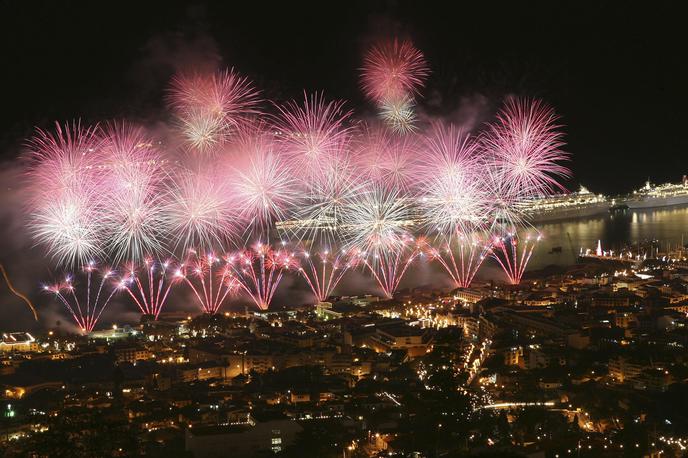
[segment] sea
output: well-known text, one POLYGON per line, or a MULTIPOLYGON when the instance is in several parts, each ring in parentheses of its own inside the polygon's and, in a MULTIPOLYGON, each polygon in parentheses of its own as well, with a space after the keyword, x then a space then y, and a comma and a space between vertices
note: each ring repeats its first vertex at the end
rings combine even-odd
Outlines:
POLYGON ((629 210, 622 212, 601 214, 596 216, 576 218, 548 223, 536 224, 531 233, 540 233, 542 238, 533 253, 528 269, 538 269, 550 265, 569 265, 575 263, 580 250, 595 249, 599 240, 603 250, 616 250, 650 240, 657 240, 662 248, 688 244, 688 206, 673 206, 647 209, 629 210))

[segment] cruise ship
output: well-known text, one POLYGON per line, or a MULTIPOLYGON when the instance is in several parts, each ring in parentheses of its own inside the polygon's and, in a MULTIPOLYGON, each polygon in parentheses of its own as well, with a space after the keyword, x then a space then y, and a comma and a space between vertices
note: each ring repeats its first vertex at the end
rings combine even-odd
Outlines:
POLYGON ((682 182, 677 184, 675 183, 667 183, 659 185, 652 185, 648 180, 644 187, 622 198, 618 199, 618 202, 624 204, 630 209, 638 209, 688 204, 688 176, 683 176, 682 182))
POLYGON ((524 204, 523 211, 524 213, 532 223, 540 223, 582 217, 588 217, 600 214, 606 214, 609 210, 611 204, 609 198, 601 194, 594 194, 584 187, 582 185, 579 190, 571 193, 554 195, 532 200, 524 204))

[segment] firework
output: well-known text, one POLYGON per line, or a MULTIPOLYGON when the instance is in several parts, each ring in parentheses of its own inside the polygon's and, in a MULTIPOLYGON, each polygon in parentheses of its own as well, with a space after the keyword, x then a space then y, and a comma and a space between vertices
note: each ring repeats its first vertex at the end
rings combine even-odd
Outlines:
POLYGON ((372 101, 377 102, 385 100, 399 100, 414 94, 422 87, 429 73, 428 65, 422 53, 414 47, 410 41, 400 41, 396 39, 390 42, 379 44, 371 48, 365 56, 363 66, 361 70, 361 85, 365 93, 372 101))
POLYGON ((282 223, 279 228, 290 236, 302 240, 308 239, 312 242, 327 245, 338 242, 341 237, 341 226, 343 221, 342 212, 347 202, 351 201, 356 198, 363 188, 363 180, 357 175, 358 171, 350 161, 340 161, 336 169, 332 168, 326 170, 317 178, 303 184, 303 194, 294 211, 294 217, 292 221, 282 223))
POLYGON ((358 261, 367 268, 380 287, 385 297, 389 299, 393 298, 395 292, 408 269, 412 263, 418 256, 422 256, 425 248, 422 239, 416 240, 407 235, 400 239, 398 243, 387 249, 376 249, 372 252, 360 251, 357 252, 358 261))
POLYGON ((348 270, 356 265, 356 257, 344 250, 333 252, 327 248, 313 253, 304 250, 301 255, 302 262, 299 271, 307 283, 316 298, 320 302, 325 301, 332 293, 348 270))
POLYGON ((105 196, 107 204, 104 209, 103 218, 107 234, 107 251, 115 262, 125 259, 139 261, 147 253, 156 253, 162 250, 167 222, 165 209, 166 203, 164 189, 165 172, 163 168, 164 162, 161 156, 154 148, 142 129, 125 124, 112 124, 106 129, 102 165, 105 169, 108 191, 105 196))
POLYGON ((378 104, 379 116, 392 131, 398 134, 407 134, 417 130, 415 125, 417 118, 414 110, 415 106, 414 100, 409 97, 404 97, 397 99, 385 99, 378 104))
POLYGON ((101 272, 97 268, 95 262, 90 262, 83 267, 83 271, 86 277, 86 287, 78 292, 72 276, 68 275, 63 282, 50 286, 44 286, 44 290, 53 294, 60 300, 72 316, 82 332, 88 333, 92 332, 103 312, 117 291, 108 281, 114 276, 111 270, 105 269, 101 272), (99 283, 93 274, 102 274, 99 283), (95 284, 99 284, 97 288, 92 288, 95 284))
POLYGON ((248 248, 228 257, 227 262, 235 274, 239 286, 254 302, 260 310, 267 310, 286 270, 299 270, 298 260, 294 254, 282 249, 275 250, 268 245, 258 242, 252 248, 248 248))
POLYGON ((239 231, 228 189, 216 170, 208 170, 190 171, 180 171, 172 184, 172 188, 169 192, 170 196, 167 206, 167 211, 172 249, 185 252, 194 247, 205 249, 221 246, 226 242, 232 240, 239 231))
POLYGON ((222 258, 211 253, 204 256, 199 255, 195 250, 190 250, 188 258, 176 271, 175 278, 185 282, 191 289, 203 312, 209 314, 217 314, 227 297, 238 292, 240 284, 233 272, 231 266, 222 258))
POLYGON ((409 228, 413 223, 411 219, 409 199, 403 197, 398 189, 384 187, 380 185, 375 185, 360 192, 354 198, 347 202, 342 211, 344 223, 342 229, 348 247, 356 248, 364 252, 376 254, 380 251, 392 250, 405 244, 409 228))
POLYGON ((490 124, 483 140, 486 147, 492 156, 492 166, 498 170, 499 178, 510 188, 512 193, 523 199, 549 194, 555 190, 565 190, 558 180, 570 176, 570 170, 560 163, 568 159, 568 155, 560 150, 563 145, 562 134, 557 123, 558 119, 553 110, 539 100, 508 98, 495 123, 490 124))
POLYGON ((440 248, 428 247, 427 251, 431 259, 437 260, 449 275, 454 283, 455 287, 468 288, 472 282, 479 269, 491 248, 490 244, 484 241, 478 236, 474 234, 467 235, 461 235, 454 237, 443 243, 440 248))
POLYGON ((418 162, 416 158, 420 155, 421 150, 419 142, 415 136, 399 136, 390 134, 387 130, 375 127, 366 127, 360 136, 355 153, 356 161, 359 168, 365 173, 364 177, 384 186, 396 188, 405 193, 417 182, 417 176, 418 162))
POLYGON ((332 165, 346 149, 350 136, 350 129, 344 126, 352 112, 344 110, 342 101, 326 102, 323 94, 314 93, 310 97, 304 93, 304 100, 302 104, 292 101, 282 106, 278 106, 279 115, 276 119, 276 126, 280 133, 281 148, 293 172, 307 181, 317 178, 324 172, 328 171, 332 165))
POLYGON ((428 152, 424 155, 421 170, 424 185, 420 197, 421 202, 420 209, 429 231, 435 231, 450 240, 455 234, 471 233, 483 223, 485 218, 486 198, 478 145, 469 134, 457 128, 437 125, 432 132, 425 140, 425 150, 428 152))
POLYGON ((169 95, 169 102, 178 117, 183 136, 194 150, 201 152, 213 151, 222 144, 238 129, 248 122, 251 117, 259 114, 258 105, 260 101, 258 93, 248 79, 237 74, 234 70, 230 69, 209 75, 180 75, 173 79, 169 95))
POLYGON ((232 205, 237 209, 237 215, 243 222, 245 230, 243 234, 250 236, 255 233, 266 237, 273 222, 287 220, 290 212, 297 200, 297 182, 281 155, 274 137, 270 133, 260 130, 248 134, 241 139, 236 148, 235 154, 230 157, 229 176, 229 184, 233 197, 232 205))
POLYGON ((155 261, 151 258, 147 258, 139 270, 134 263, 130 263, 126 268, 126 276, 120 281, 120 288, 124 289, 134 301, 139 308, 142 314, 151 316, 157 319, 167 300, 175 278, 174 274, 177 270, 173 269, 171 261, 167 260, 161 262, 155 261))
POLYGON ((493 243, 492 256, 498 263, 506 275, 510 284, 515 285, 519 284, 536 245, 541 239, 540 235, 534 237, 527 236, 522 239, 515 234, 509 234, 504 237, 495 237, 493 243))
POLYGON ((101 149, 102 141, 97 127, 84 128, 78 123, 62 126, 56 124, 54 132, 38 130, 28 145, 30 196, 28 205, 31 216, 30 230, 37 242, 45 246, 48 254, 59 264, 72 265, 83 262, 102 253, 105 233, 98 219, 104 209, 104 197, 108 191, 102 187, 101 149))

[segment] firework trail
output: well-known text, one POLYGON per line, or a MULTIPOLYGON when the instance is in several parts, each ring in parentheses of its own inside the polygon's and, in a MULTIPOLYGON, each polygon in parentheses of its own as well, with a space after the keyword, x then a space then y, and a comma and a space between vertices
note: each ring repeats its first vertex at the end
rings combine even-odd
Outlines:
POLYGON ((124 289, 134 301, 139 308, 142 314, 151 316, 157 320, 160 313, 166 302, 175 279, 174 275, 177 270, 172 268, 170 260, 159 262, 155 261, 151 258, 147 258, 143 263, 143 267, 139 270, 135 264, 131 263, 125 268, 126 272, 126 276, 120 281, 120 288, 124 289))
POLYGON ((401 237, 400 242, 387 249, 377 249, 370 253, 363 251, 358 251, 358 261, 367 268, 380 287, 385 297, 389 299, 392 299, 402 279, 410 266, 417 257, 423 255, 425 247, 422 239, 415 240, 409 236, 401 237))
POLYGON ((287 164, 296 175, 307 181, 319 178, 321 174, 329 172, 332 166, 346 150, 351 136, 350 128, 345 126, 353 112, 344 110, 342 101, 327 102, 322 94, 315 93, 309 96, 304 93, 304 99, 302 103, 293 101, 281 106, 277 106, 279 113, 275 120, 275 125, 280 134, 280 145, 282 152, 286 157, 287 164))
POLYGON ((109 191, 106 195, 106 203, 103 216, 107 234, 107 251, 115 262, 125 259, 137 261, 142 259, 146 253, 157 253, 162 250, 167 228, 166 205, 164 182, 166 178, 163 158, 154 148, 142 129, 126 124, 112 124, 105 128, 102 165, 105 169, 106 187, 109 191))
POLYGON ((45 285, 44 290, 53 294, 60 300, 72 316, 74 320, 81 330, 86 333, 92 332, 105 309, 118 289, 109 284, 107 280, 113 277, 113 271, 106 269, 103 272, 99 283, 94 277, 94 273, 100 273, 94 262, 90 262, 83 267, 86 278, 86 289, 78 293, 71 275, 66 276, 65 281, 51 286, 45 285), (97 288, 93 287, 97 284, 97 288))
POLYGON ((7 272, 3 264, 0 262, 0 270, 7 285, 10 292, 19 298, 26 303, 30 310, 31 310, 36 321, 38 320, 38 315, 36 310, 32 302, 24 294, 17 290, 15 288, 11 281, 7 272))
POLYGON ((99 217, 104 210, 103 196, 109 191, 102 187, 101 151, 102 141, 97 127, 85 128, 78 123, 67 124, 63 127, 56 123, 54 133, 38 129, 35 135, 28 144, 30 196, 28 204, 31 222, 29 228, 37 242, 45 247, 48 255, 59 264, 72 266, 102 254, 102 247, 105 235, 99 217))
POLYGON ((492 247, 492 256, 498 263, 506 275, 510 284, 515 285, 519 284, 536 245, 540 240, 542 236, 538 235, 534 238, 527 236, 523 239, 519 239, 515 233, 509 234, 505 237, 495 237, 492 247))
POLYGON ((301 255, 301 267, 299 267, 299 271, 307 283, 316 298, 320 302, 326 301, 331 296, 333 291, 337 286, 348 270, 356 266, 357 262, 357 257, 343 250, 333 252, 327 249, 312 253, 308 251, 303 251, 301 255))
POLYGON ((195 250, 190 250, 189 255, 185 262, 179 266, 175 274, 176 279, 184 281, 192 290, 203 312, 209 314, 217 314, 227 297, 236 294, 241 286, 230 265, 221 258, 211 253, 200 257, 195 250))
POLYGON ((282 279, 285 271, 291 270, 299 271, 299 264, 296 255, 283 249, 275 250, 268 245, 259 242, 252 247, 241 251, 228 257, 227 262, 236 276, 239 286, 254 302, 260 310, 267 310, 282 279))
POLYGON ((492 165, 499 171, 500 179, 512 188, 511 192, 525 199, 549 194, 556 190, 566 190, 557 180, 571 176, 569 169, 561 164, 570 157, 560 149, 564 144, 562 139, 563 135, 559 129, 558 118, 551 108, 538 100, 512 98, 507 99, 504 106, 497 116, 497 121, 489 125, 483 139, 485 146, 493 156, 492 165))
POLYGON ((258 92, 247 78, 241 76, 231 69, 208 75, 179 75, 173 79, 169 93, 169 104, 177 116, 183 137, 192 149, 201 153, 212 152, 225 143, 231 136, 254 116, 260 113, 258 106, 260 101, 258 92))
POLYGON ((467 236, 462 235, 452 238, 445 242, 438 248, 429 246, 427 252, 431 260, 436 260, 446 271, 454 282, 455 287, 468 288, 471 284, 474 278, 491 249, 489 242, 486 242, 474 234, 467 236))

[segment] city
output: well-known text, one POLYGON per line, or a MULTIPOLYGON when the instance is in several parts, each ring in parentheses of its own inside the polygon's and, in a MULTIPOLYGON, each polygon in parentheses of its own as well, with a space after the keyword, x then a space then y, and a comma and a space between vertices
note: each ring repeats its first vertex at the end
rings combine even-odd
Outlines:
POLYGON ((136 325, 103 329, 80 338, 56 328, 36 337, 26 332, 5 333, 2 340, 3 438, 7 456, 25 456, 52 450, 80 450, 85 455, 217 456, 217 444, 233 444, 237 453, 279 452, 283 456, 392 456, 510 451, 523 456, 619 456, 624 448, 633 456, 679 456, 687 445, 685 408, 670 408, 685 399, 688 292, 688 266, 685 257, 667 262, 649 259, 630 267, 603 260, 583 262, 555 272, 529 271, 518 287, 487 281, 451 291, 419 288, 399 291, 391 301, 377 296, 332 296, 328 301, 281 310, 229 312, 191 317, 172 312, 136 325))
POLYGON ((651 458, 688 456, 688 168, 685 163, 688 93, 683 16, 672 3, 634 5, 625 3, 421 2, 409 0, 351 0, 344 3, 179 1, 116 3, 27 0, 0 3, 0 54, 5 62, 0 138, 0 456, 9 458, 114 457, 207 458, 549 458, 612 457, 651 458))

